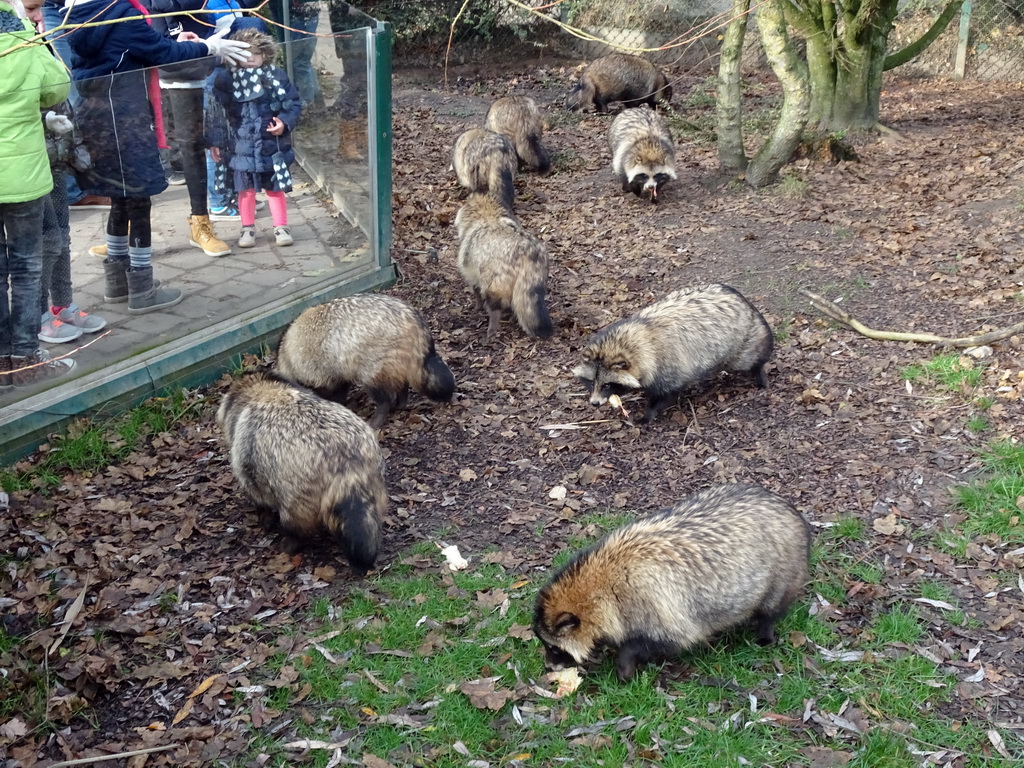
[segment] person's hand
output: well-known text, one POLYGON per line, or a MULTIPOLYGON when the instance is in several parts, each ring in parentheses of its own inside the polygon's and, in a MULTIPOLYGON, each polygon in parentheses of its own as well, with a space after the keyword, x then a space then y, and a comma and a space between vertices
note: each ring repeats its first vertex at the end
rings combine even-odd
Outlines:
POLYGON ((250 44, 242 41, 223 39, 230 31, 230 27, 219 31, 202 41, 207 45, 210 54, 240 64, 248 60, 249 56, 248 51, 250 44))
POLYGON ((211 157, 215 163, 221 163, 221 155, 219 147, 210 147, 209 149, 211 157))
POLYGON ((45 118, 45 123, 48 130, 57 135, 63 135, 73 130, 73 124, 67 116, 57 113, 51 110, 46 113, 45 118))
POLYGON ((275 115, 271 120, 267 128, 268 133, 275 136, 280 136, 285 132, 287 125, 275 115))
POLYGON ((182 31, 176 38, 177 42, 203 41, 199 35, 194 32, 188 31, 182 31))

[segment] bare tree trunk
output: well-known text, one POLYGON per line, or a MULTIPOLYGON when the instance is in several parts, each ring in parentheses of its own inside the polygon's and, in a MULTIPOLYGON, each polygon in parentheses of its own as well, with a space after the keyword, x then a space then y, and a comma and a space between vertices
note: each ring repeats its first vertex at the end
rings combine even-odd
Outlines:
POLYGON ((755 188, 771 183, 776 179, 779 169, 788 161, 799 142, 809 114, 810 92, 807 67, 794 51, 787 33, 786 24, 779 0, 768 0, 758 7, 757 20, 764 49, 770 64, 783 89, 783 104, 779 120, 773 133, 749 165, 746 172, 746 181, 755 188))
POLYGON ((728 173, 742 176, 747 166, 747 159, 743 144, 740 75, 743 47, 747 25, 750 0, 733 0, 731 21, 726 29, 721 48, 716 105, 717 119, 717 142, 719 159, 723 170, 728 173))

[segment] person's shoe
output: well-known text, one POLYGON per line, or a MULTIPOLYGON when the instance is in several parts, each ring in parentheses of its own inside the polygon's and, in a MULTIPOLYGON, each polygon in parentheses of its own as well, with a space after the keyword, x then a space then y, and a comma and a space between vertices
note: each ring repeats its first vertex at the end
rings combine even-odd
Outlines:
POLYGON ((257 212, 262 211, 266 207, 267 203, 266 201, 261 199, 256 199, 255 209, 257 212))
POLYGON ((180 303, 184 296, 180 289, 158 287, 158 283, 153 278, 153 267, 142 267, 128 268, 125 272, 128 286, 128 310, 130 314, 142 314, 170 307, 180 303))
POLYGON ((10 355, 5 356, 0 356, 0 390, 7 389, 12 386, 11 375, 10 373, 12 368, 10 355))
POLYGON ((107 321, 103 318, 93 314, 89 314, 79 309, 77 305, 73 303, 58 313, 57 318, 65 323, 81 329, 83 333, 90 334, 96 333, 106 327, 107 321))
POLYGON ((106 243, 101 245, 91 246, 88 250, 88 254, 95 257, 100 258, 107 258, 107 247, 106 243))
POLYGON ((94 209, 109 208, 111 205, 111 199, 108 197, 104 197, 88 194, 76 202, 68 204, 70 209, 94 209))
POLYGON ((288 228, 283 226, 281 227, 275 227, 274 232, 277 246, 289 246, 293 244, 294 240, 288 228))
POLYGON ((10 356, 10 362, 11 368, 10 379, 13 386, 18 387, 30 386, 37 383, 61 377, 71 372, 75 367, 75 361, 70 359, 51 360, 49 354, 43 350, 39 350, 31 356, 10 356))
POLYGON ((213 231, 209 216, 191 216, 189 220, 190 226, 190 244, 202 249, 206 255, 216 257, 228 255, 232 252, 228 244, 216 237, 213 231))
POLYGON ((255 246, 256 242, 256 238, 255 227, 243 227, 241 230, 238 244, 240 248, 251 248, 255 246))
POLYGON ((240 215, 237 208, 231 205, 220 207, 211 207, 209 213, 209 219, 212 221, 233 221, 240 220, 240 215))
POLYGON ((83 333, 82 329, 66 322, 49 312, 42 313, 41 326, 38 336, 39 340, 46 343, 64 343, 73 341, 81 337, 83 333))
POLYGON ((167 177, 168 184, 172 186, 179 186, 186 183, 186 179, 184 173, 179 171, 172 171, 167 177))

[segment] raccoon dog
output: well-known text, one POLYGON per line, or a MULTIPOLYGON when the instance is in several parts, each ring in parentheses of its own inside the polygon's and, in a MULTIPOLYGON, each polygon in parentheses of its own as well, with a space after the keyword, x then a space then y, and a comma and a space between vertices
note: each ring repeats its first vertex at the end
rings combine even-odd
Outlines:
POLYGON ((566 99, 566 107, 571 110, 584 110, 593 109, 600 113, 606 113, 609 102, 621 102, 626 108, 648 103, 653 109, 661 99, 667 104, 672 99, 672 89, 667 80, 655 65, 640 57, 621 53, 612 53, 595 60, 584 70, 577 85, 571 90, 566 99))
POLYGON ((322 399, 309 390, 270 374, 254 374, 237 380, 222 399, 217 419, 229 452, 232 470, 243 492, 250 498, 266 523, 277 523, 289 538, 288 551, 297 551, 305 541, 325 530, 337 541, 349 563, 362 573, 373 566, 379 549, 382 521, 388 500, 383 477, 383 458, 374 432, 364 421, 342 405, 322 399))
POLYGON ((492 104, 486 118, 485 126, 488 130, 505 135, 512 141, 521 164, 542 174, 547 173, 550 168, 550 161, 548 153, 541 143, 543 128, 543 122, 540 111, 533 99, 527 96, 510 96, 499 99, 492 104))
POLYGON ((377 408, 369 424, 378 429, 384 424, 393 406, 404 404, 409 387, 435 401, 450 401, 456 383, 451 371, 436 351, 434 341, 421 313, 400 299, 382 294, 365 294, 340 298, 305 310, 285 331, 277 351, 277 370, 280 375, 312 389, 322 396, 334 399, 342 397, 352 383, 368 390, 377 408))
POLYGON ((456 141, 452 162, 459 184, 472 192, 488 192, 510 210, 514 208, 514 178, 518 162, 515 148, 505 135, 481 128, 473 128, 463 133, 456 141))
POLYGON ((751 372, 759 388, 768 387, 763 365, 770 359, 773 349, 773 337, 771 329, 760 313, 736 290, 722 283, 678 290, 630 317, 616 322, 595 333, 582 351, 583 362, 573 369, 573 374, 584 382, 591 391, 590 404, 603 405, 613 393, 619 395, 635 389, 643 389, 648 397, 648 408, 639 423, 651 422, 685 389, 702 383, 721 370, 751 372))
POLYGON ((774 642, 774 626, 800 594, 808 578, 810 529, 803 517, 785 500, 757 485, 725 484, 702 491, 665 510, 626 525, 579 553, 538 592, 532 629, 544 646, 548 665, 554 669, 582 664, 596 657, 604 647, 617 651, 617 673, 622 682, 631 679, 639 665, 666 659, 729 628, 751 621, 757 626, 759 645, 774 642))
POLYGON ((644 107, 624 111, 617 116, 610 127, 608 137, 613 157, 612 164, 614 173, 619 177, 623 191, 631 191, 639 197, 648 197, 654 203, 658 203, 658 193, 665 182, 670 179, 676 179, 674 147, 671 136, 663 121, 654 110, 644 107))
POLYGON ((457 261, 458 270, 473 290, 478 300, 488 311, 489 319, 486 339, 490 340, 498 327, 503 309, 511 308, 520 325, 527 334, 540 338, 549 338, 553 333, 553 326, 546 304, 546 284, 548 273, 547 252, 542 242, 524 230, 514 216, 490 195, 473 194, 458 212, 456 222, 460 243, 457 261))

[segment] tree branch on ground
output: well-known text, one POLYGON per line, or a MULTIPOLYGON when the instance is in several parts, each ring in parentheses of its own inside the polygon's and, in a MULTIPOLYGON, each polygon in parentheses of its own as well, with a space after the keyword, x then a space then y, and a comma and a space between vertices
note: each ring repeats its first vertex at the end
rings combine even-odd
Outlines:
POLYGON ((908 341, 954 347, 968 347, 984 345, 1003 340, 1024 331, 1024 322, 1018 323, 1012 326, 994 331, 969 337, 951 338, 936 335, 876 330, 866 326, 834 303, 806 289, 800 289, 799 293, 808 298, 814 307, 832 319, 846 325, 862 335, 875 340, 900 341, 908 341))

